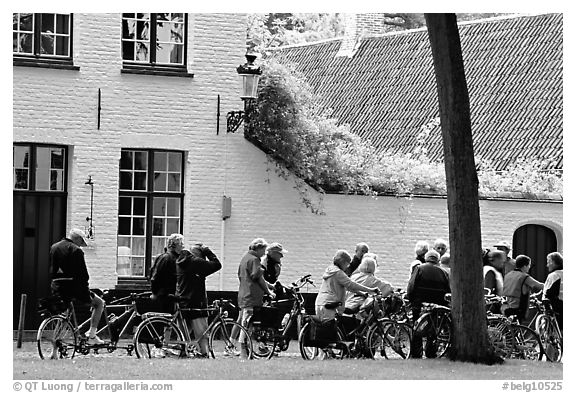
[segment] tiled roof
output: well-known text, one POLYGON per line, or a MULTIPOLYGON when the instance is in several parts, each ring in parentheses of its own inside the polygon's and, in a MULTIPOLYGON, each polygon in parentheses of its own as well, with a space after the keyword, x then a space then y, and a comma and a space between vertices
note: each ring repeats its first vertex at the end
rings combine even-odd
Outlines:
MULTIPOLYGON (((542 15, 502 18, 460 24, 459 28, 470 100, 475 155, 492 160, 501 170, 518 157, 550 159, 549 169, 562 169, 563 163, 563 59, 562 14, 542 15)), ((353 57, 337 56, 341 43, 340 39, 282 48, 272 52, 271 56, 284 63, 294 63, 339 122, 349 124, 353 132, 372 142, 378 151, 412 152, 417 145, 416 138, 423 126, 439 115, 432 57, 426 29, 363 38, 353 57)), ((431 159, 442 159, 442 143, 440 126, 432 129, 425 143, 431 159)))

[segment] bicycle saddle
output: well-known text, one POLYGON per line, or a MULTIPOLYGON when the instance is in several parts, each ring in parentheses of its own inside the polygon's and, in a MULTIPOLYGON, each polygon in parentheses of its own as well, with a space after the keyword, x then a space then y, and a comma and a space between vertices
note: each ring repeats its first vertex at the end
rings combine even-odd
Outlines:
POLYGON ((324 307, 327 309, 335 309, 342 305, 342 302, 336 301, 334 302, 330 302, 325 304, 324 307))

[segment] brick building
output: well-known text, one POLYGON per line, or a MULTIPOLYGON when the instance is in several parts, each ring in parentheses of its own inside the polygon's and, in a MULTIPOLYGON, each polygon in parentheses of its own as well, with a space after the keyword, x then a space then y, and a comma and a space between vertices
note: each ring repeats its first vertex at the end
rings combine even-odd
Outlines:
MULTIPOLYGON (((313 215, 301 202, 291 180, 280 179, 265 154, 238 133, 226 133, 226 112, 241 109, 237 65, 245 61, 245 14, 14 14, 13 99, 14 198, 13 207, 13 244, 14 322, 16 327, 20 293, 28 293, 27 328, 36 328, 34 300, 48 293, 48 247, 77 225, 94 233, 85 252, 92 287, 140 289, 147 287, 146 275, 155 255, 161 251, 167 234, 181 231, 189 244, 198 240, 210 246, 223 262, 223 270, 207 279, 208 290, 237 290, 237 265, 253 237, 282 242, 289 252, 284 259, 283 279, 287 282, 309 272, 317 282, 337 248, 352 250, 357 241, 367 241, 382 260, 381 275, 397 286, 405 286, 415 241, 448 236, 446 200, 436 196, 405 198, 328 195, 323 197, 324 215, 313 215), (222 200, 225 195, 232 200, 231 217, 223 219, 222 200), (147 45, 157 37, 157 47, 147 45)), ((562 250, 562 201, 481 200, 483 239, 488 246, 504 238, 511 242, 519 228, 534 224, 549 231, 555 248, 562 250)))

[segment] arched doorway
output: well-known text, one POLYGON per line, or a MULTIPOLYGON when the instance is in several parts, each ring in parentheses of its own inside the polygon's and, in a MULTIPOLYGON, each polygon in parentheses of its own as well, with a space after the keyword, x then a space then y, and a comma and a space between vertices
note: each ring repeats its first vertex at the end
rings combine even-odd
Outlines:
POLYGON ((547 254, 554 251, 558 251, 557 246, 558 245, 556 236, 553 230, 545 226, 534 224, 528 224, 520 227, 514 232, 513 241, 513 257, 522 254, 529 256, 532 260, 532 266, 530 272, 531 276, 539 281, 544 282, 548 273, 546 267, 546 258, 547 254))

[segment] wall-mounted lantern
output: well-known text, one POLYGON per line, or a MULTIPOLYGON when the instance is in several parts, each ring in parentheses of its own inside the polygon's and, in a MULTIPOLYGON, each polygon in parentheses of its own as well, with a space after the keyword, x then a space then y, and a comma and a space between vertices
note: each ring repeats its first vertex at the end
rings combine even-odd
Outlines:
POLYGON ((248 121, 248 117, 247 113, 250 107, 249 102, 257 98, 258 81, 262 72, 261 68, 253 63, 258 55, 253 52, 248 52, 245 56, 247 60, 245 64, 237 67, 237 71, 242 80, 242 91, 240 97, 244 102, 244 111, 231 111, 227 113, 227 132, 230 133, 230 132, 234 133, 244 121, 248 121))

